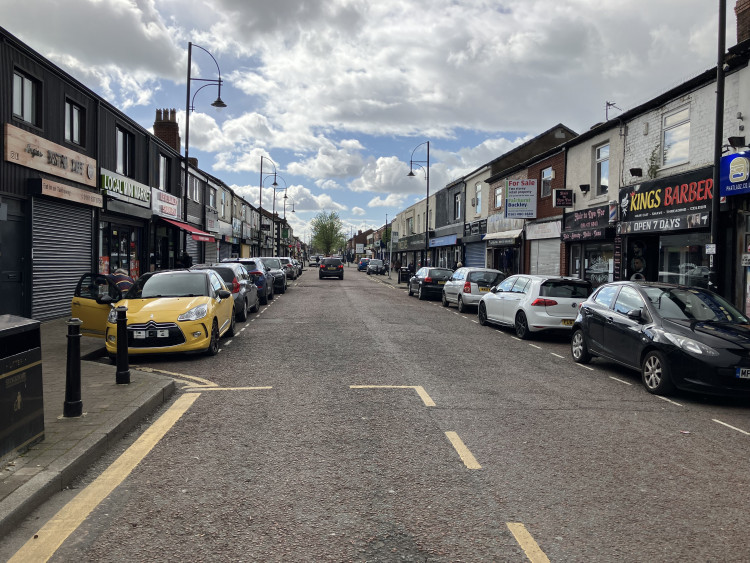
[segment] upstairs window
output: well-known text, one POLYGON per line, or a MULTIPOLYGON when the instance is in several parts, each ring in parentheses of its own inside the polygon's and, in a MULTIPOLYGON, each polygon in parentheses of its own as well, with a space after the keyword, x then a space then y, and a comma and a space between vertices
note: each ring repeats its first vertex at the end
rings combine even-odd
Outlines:
POLYGON ((496 187, 494 191, 495 203, 495 208, 501 208, 503 205, 503 186, 501 185, 496 187))
POLYGON ((158 168, 157 189, 164 191, 169 191, 169 162, 166 156, 160 154, 158 162, 158 168))
POLYGON ((609 156, 610 148, 609 144, 599 146, 595 150, 596 174, 596 195, 603 195, 608 192, 609 176, 609 156))
POLYGON ((552 180, 554 176, 552 167, 549 167, 542 170, 541 175, 541 196, 546 197, 550 196, 552 192, 552 180))
POLYGON ((116 173, 129 177, 134 177, 134 135, 118 126, 116 129, 116 173))
POLYGON ((81 146, 84 144, 83 132, 84 118, 84 110, 78 105, 69 101, 66 101, 65 106, 65 140, 71 143, 81 146))
POLYGON ((222 217, 225 217, 226 213, 226 194, 227 193, 222 190, 221 194, 220 203, 220 213, 222 217))
POLYGON ((216 209, 216 189, 212 188, 209 188, 208 193, 209 202, 208 204, 210 208, 216 209))
POLYGON ((459 192, 454 195, 454 219, 457 220, 461 218, 461 193, 459 192))
POLYGON ((475 214, 480 214, 481 212, 482 187, 481 183, 477 183, 475 186, 475 214))
POLYGON ((39 82, 20 72, 15 71, 13 77, 13 116, 32 125, 39 126, 39 121, 40 87, 39 82))
POLYGON ((668 114, 663 117, 663 152, 663 167, 668 167, 688 162, 689 158, 690 120, 689 112, 689 108, 686 107, 668 114))

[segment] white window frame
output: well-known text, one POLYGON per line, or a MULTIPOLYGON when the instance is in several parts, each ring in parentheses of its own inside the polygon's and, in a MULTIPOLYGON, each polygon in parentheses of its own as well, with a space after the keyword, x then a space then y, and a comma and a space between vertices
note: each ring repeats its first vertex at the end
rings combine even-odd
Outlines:
POLYGON ((547 167, 541 171, 541 197, 547 197, 551 196, 552 191, 551 184, 554 177, 553 168, 551 167, 547 167))
POLYGON ((162 191, 168 191, 168 174, 169 170, 167 158, 164 154, 159 154, 158 161, 158 169, 157 188, 162 191))
POLYGON ((609 178, 610 166, 610 146, 609 142, 606 142, 594 147, 595 173, 595 177, 596 195, 603 195, 608 193, 609 178), (606 164, 606 175, 607 183, 605 186, 602 181, 603 175, 602 169, 606 164), (602 154, 606 147, 606 157, 602 154))
POLYGON ((461 218, 461 194, 462 193, 458 192, 454 195, 454 220, 457 220, 461 218))
POLYGON ((681 165, 689 162, 690 130, 690 105, 685 105, 663 115, 662 120, 662 133, 661 137, 662 147, 661 153, 662 167, 663 168, 681 165), (687 150, 684 151, 684 156, 678 156, 672 159, 668 159, 669 147, 685 142, 687 150), (668 146, 668 138, 675 134, 675 141, 668 146))
POLYGON ((504 187, 501 183, 500 185, 496 186, 494 191, 495 203, 495 208, 503 208, 503 191, 504 187))
POLYGON ((482 183, 478 181, 475 185, 475 214, 479 215, 481 212, 482 186, 482 183))

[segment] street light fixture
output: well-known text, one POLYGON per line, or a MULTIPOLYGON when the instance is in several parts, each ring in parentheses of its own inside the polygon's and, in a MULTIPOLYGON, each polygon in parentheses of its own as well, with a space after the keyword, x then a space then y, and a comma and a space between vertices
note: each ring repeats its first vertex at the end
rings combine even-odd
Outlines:
POLYGON ((279 253, 277 248, 276 235, 276 220, 277 218, 275 208, 276 192, 279 190, 284 189, 285 193, 283 198, 287 198, 286 191, 288 188, 287 184, 284 178, 280 175, 274 172, 273 177, 274 177, 274 181, 272 185, 274 192, 273 198, 272 227, 272 236, 273 252, 276 257, 279 253), (277 178, 282 180, 285 184, 284 188, 278 187, 277 178))
POLYGON ((415 177, 414 170, 414 165, 418 166, 424 170, 426 181, 426 202, 425 225, 425 253, 423 266, 427 266, 429 250, 429 195, 430 183, 429 179, 430 159, 430 141, 426 141, 416 146, 412 151, 410 161, 410 171, 407 176, 415 177), (424 145, 426 145, 426 160, 415 160, 413 157, 415 150, 424 145), (424 167, 419 163, 425 163, 424 167))
POLYGON ((217 98, 211 105, 219 110, 223 108, 227 107, 221 98, 221 86, 222 82, 220 70, 218 63, 211 53, 201 46, 188 42, 187 78, 186 106, 185 125, 185 148, 184 153, 185 169, 184 174, 183 197, 184 202, 183 209, 183 220, 187 222, 187 215, 188 211, 187 206, 189 170, 189 134, 190 114, 194 109, 194 104, 195 96, 199 91, 208 86, 216 85, 218 92, 217 98), (197 47, 208 54, 217 66, 218 79, 191 78, 192 48, 197 47), (191 100, 191 81, 207 82, 204 85, 197 89, 191 100))
MULTIPOLYGON (((263 176, 263 159, 268 160, 272 164, 274 171, 274 186, 278 185, 275 180, 276 171, 276 167, 274 162, 269 158, 261 155, 260 160, 260 169, 259 192, 259 212, 261 219, 261 225, 258 227, 262 226, 262 194, 264 177, 263 176)), ((259 228, 258 254, 262 254, 261 251, 262 229, 259 228)))

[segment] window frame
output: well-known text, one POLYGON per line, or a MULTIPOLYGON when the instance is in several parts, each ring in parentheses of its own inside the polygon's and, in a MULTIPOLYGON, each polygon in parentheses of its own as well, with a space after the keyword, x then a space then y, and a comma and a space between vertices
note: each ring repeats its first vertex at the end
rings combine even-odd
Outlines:
POLYGON ((454 215, 453 220, 457 220, 461 218, 461 194, 462 193, 458 192, 454 194, 454 215))
POLYGON ((65 141, 80 147, 85 147, 85 109, 79 104, 69 99, 65 99, 65 112, 64 135, 65 141), (74 117, 77 113, 77 126, 74 117))
MULTIPOLYGON (((687 104, 663 114, 661 121, 662 126, 661 139, 661 162, 662 168, 666 168, 689 163, 690 133, 691 116, 690 113, 690 105, 687 104), (674 132, 686 126, 687 126, 684 142, 687 142, 687 153, 684 158, 667 161, 668 150, 667 145, 667 136, 670 132, 674 132), (685 111, 686 117, 673 123, 667 124, 668 120, 674 118, 685 111)), ((670 147, 684 141, 681 137, 677 137, 677 142, 670 144, 670 147)))
POLYGON ((41 117, 42 113, 41 109, 42 89, 41 81, 30 74, 16 68, 13 71, 12 98, 12 114, 13 118, 35 127, 41 127, 41 117), (20 113, 16 112, 18 104, 20 113), (27 90, 31 91, 27 97, 27 90))
POLYGON ((503 204, 503 191, 504 187, 501 183, 500 185, 496 186, 494 190, 495 205, 493 206, 496 208, 502 208, 503 204))
POLYGON ((158 159, 157 184, 157 189, 165 192, 169 192, 169 179, 170 173, 169 158, 163 154, 159 152, 158 159))
POLYGON ((596 196, 608 194, 609 177, 610 169, 609 165, 610 161, 610 143, 608 141, 594 147, 594 159, 595 165, 594 170, 595 176, 596 196), (607 183, 605 186, 602 181, 603 177, 603 166, 606 162, 606 175, 607 183), (606 147, 606 157, 601 156, 601 151, 606 147))
POLYGON ((480 216, 481 212, 482 187, 482 182, 477 182, 475 185, 475 214, 480 216))
POLYGON ((552 194, 552 188, 551 186, 554 174, 552 166, 542 169, 540 175, 541 197, 550 197, 552 194))
POLYGON ((135 135, 126 128, 116 125, 116 140, 115 144, 116 160, 115 172, 130 178, 134 178, 135 135))

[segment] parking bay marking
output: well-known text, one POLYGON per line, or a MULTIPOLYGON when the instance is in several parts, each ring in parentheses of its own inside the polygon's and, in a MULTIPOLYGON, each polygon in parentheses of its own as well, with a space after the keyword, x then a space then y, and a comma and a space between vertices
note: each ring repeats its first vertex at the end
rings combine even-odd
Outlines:
POLYGON ((616 377, 610 376, 609 377, 609 378, 626 385, 632 386, 632 383, 622 380, 616 377))
POLYGON ((545 553, 541 550, 536 542, 526 529, 522 523, 514 523, 508 522, 506 524, 509 529, 520 546, 521 546, 531 563, 549 563, 549 560, 545 553))
POLYGON ((188 393, 180 396, 170 408, 162 415, 121 455, 98 477, 72 499, 59 511, 11 558, 9 562, 18 563, 29 561, 47 561, 98 505, 118 487, 166 434, 199 397, 201 393, 188 393))
POLYGON ((748 432, 728 424, 717 419, 711 419, 715 422, 722 425, 739 432, 746 435, 750 435, 750 432, 748 432))
POLYGON ((470 451, 465 445, 456 432, 448 431, 444 433, 453 446, 468 469, 481 469, 481 466, 470 451))
POLYGON ((424 389, 422 386, 389 385, 350 385, 350 389, 414 389, 423 401, 426 407, 436 406, 434 402, 424 389))

